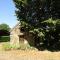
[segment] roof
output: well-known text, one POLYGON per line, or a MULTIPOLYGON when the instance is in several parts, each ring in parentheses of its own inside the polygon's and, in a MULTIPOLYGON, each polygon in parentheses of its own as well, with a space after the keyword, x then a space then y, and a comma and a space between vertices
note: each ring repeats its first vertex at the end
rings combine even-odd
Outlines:
POLYGON ((10 31, 10 32, 14 29, 19 25, 20 25, 20 22, 18 22, 10 31))

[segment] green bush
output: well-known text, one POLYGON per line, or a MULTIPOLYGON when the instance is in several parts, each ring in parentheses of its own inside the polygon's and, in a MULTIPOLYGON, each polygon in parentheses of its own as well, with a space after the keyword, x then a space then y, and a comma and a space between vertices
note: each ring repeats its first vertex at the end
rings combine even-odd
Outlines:
POLYGON ((6 42, 10 41, 10 37, 8 36, 0 36, 0 42, 6 42))

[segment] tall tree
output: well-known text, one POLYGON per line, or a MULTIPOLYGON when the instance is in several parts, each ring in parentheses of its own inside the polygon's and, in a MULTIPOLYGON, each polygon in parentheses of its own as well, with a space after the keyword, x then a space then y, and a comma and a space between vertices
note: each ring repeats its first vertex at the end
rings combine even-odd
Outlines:
POLYGON ((3 30, 10 31, 10 29, 9 25, 8 25, 4 23, 3 23, 1 24, 0 25, 0 30, 3 30))
POLYGON ((37 39, 36 38, 37 42, 39 37, 39 41, 40 40, 38 44, 39 44, 40 47, 42 42, 42 46, 46 46, 46 48, 53 47, 51 48, 56 48, 54 47, 60 43, 58 43, 60 39, 60 1, 58 0, 13 0, 17 9, 16 9, 15 13, 16 11, 16 15, 21 24, 22 27, 24 27, 24 29, 29 31, 30 32, 34 33, 37 39))

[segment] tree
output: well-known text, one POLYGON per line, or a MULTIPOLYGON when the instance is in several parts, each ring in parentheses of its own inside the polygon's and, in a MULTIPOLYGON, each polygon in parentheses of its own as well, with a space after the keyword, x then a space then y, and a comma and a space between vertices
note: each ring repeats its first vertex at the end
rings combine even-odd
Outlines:
POLYGON ((54 50, 56 46, 57 46, 60 39, 60 28, 59 30, 60 26, 60 22, 59 24, 60 20, 60 1, 58 0, 13 0, 17 9, 15 12, 16 12, 16 15, 18 19, 16 20, 19 20, 21 24, 22 27, 24 27, 24 29, 29 31, 30 32, 34 33, 35 34, 35 38, 37 38, 36 40, 38 41, 38 39, 40 40, 39 43, 38 42, 40 48, 42 47, 40 46, 43 46, 47 48, 54 48, 54 50))
POLYGON ((3 30, 10 31, 10 29, 9 25, 8 25, 4 23, 2 24, 0 24, 0 30, 3 30))

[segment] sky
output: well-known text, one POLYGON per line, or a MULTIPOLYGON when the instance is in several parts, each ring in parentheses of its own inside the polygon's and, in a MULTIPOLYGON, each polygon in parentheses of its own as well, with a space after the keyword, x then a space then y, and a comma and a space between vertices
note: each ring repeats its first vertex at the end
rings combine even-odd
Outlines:
POLYGON ((12 28, 16 25, 17 21, 17 19, 15 15, 15 9, 16 9, 14 4, 12 0, 0 0, 0 24, 5 23, 7 24, 12 28))

